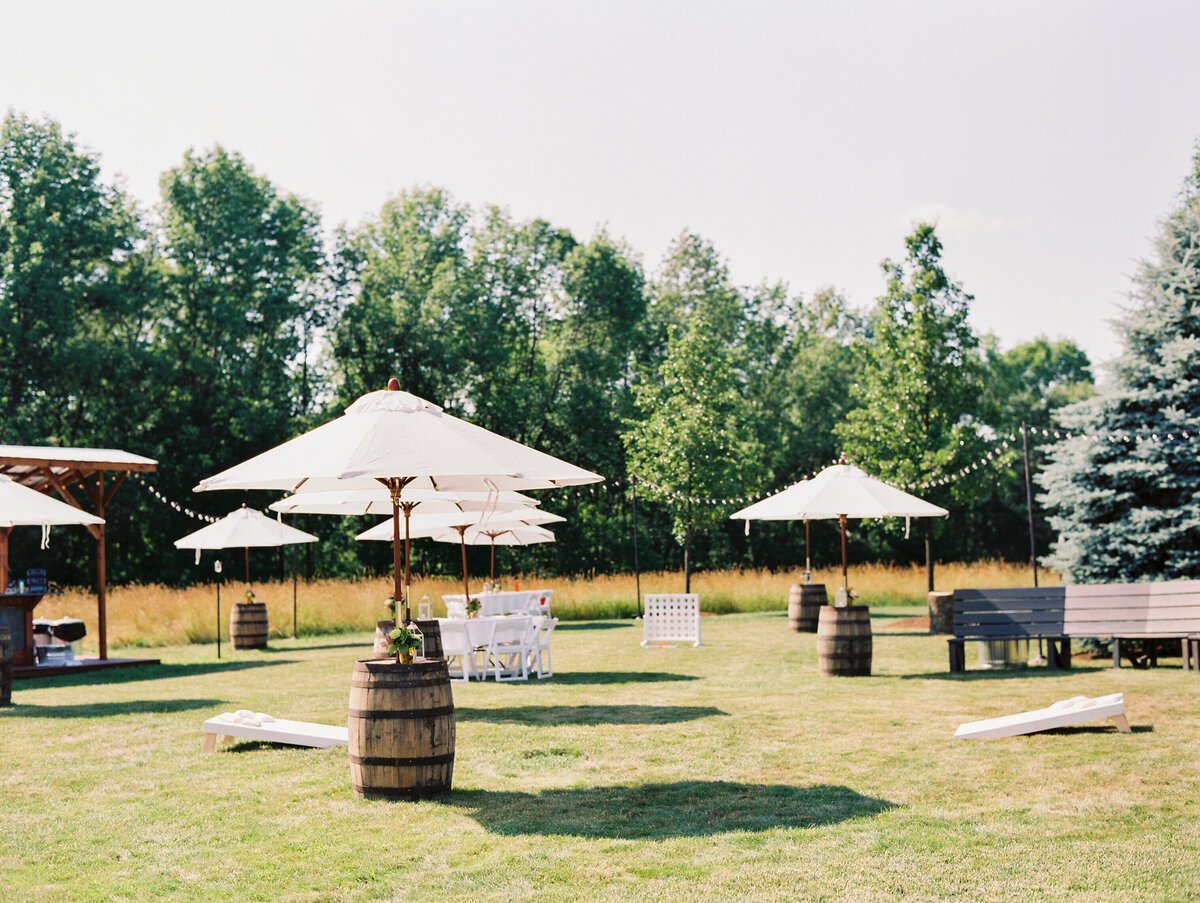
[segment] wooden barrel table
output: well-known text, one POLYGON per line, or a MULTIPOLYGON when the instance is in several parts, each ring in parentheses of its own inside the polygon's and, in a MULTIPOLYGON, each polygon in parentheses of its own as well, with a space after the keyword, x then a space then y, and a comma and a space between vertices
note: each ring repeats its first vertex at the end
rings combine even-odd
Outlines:
POLYGON ((826 586, 822 584, 792 584, 789 595, 788 608, 789 627, 797 632, 816 633, 818 626, 819 614, 822 606, 828 605, 826 586))
POLYGON ((352 675, 348 721, 348 751, 352 784, 355 796, 372 799, 416 799, 445 793, 451 789, 455 743, 455 715, 446 660, 420 660, 408 665, 389 659, 356 661, 352 675))
POLYGON ((864 605, 830 606, 821 607, 817 632, 817 649, 819 670, 825 676, 865 676, 871 673, 872 639, 869 617, 869 607, 864 605))
POLYGON ((6 706, 11 705, 11 700, 13 676, 13 652, 10 628, 0 628, 0 706, 6 706))
MULTIPOLYGON (((421 632, 423 640, 422 647, 419 653, 421 658, 430 659, 444 659, 444 652, 441 640, 440 625, 436 619, 412 620, 421 632)), ((377 621, 372 653, 379 658, 387 655, 387 649, 390 631, 396 626, 393 620, 377 621)))
POLYGON ((241 602, 233 604, 230 615, 230 636, 234 649, 261 649, 267 646, 268 623, 267 612, 265 603, 253 602, 241 602))

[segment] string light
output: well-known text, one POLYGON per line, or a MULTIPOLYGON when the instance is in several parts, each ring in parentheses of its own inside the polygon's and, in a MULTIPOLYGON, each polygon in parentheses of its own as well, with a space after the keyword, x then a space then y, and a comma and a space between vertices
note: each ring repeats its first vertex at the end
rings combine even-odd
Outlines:
POLYGON ((208 523, 216 523, 218 518, 202 514, 185 507, 174 501, 167 498, 154 487, 149 484, 137 473, 132 473, 134 480, 138 483, 160 502, 176 511, 184 514, 191 518, 208 523))

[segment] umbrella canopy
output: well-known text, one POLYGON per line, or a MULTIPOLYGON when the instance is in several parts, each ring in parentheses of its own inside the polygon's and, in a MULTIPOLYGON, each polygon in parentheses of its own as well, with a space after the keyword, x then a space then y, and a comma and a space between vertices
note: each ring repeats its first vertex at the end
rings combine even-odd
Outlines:
MULTIPOLYGON (((377 482, 373 487, 353 489, 312 491, 305 488, 270 505, 271 510, 287 513, 335 514, 339 515, 392 514, 393 506, 389 490, 377 482)), ((489 492, 443 492, 405 487, 404 500, 419 504, 420 514, 440 513, 483 512, 523 506, 537 506, 541 501, 513 490, 489 492)))
POLYGON ((843 462, 826 468, 811 480, 804 480, 730 515, 734 519, 780 520, 829 519, 843 516, 857 518, 892 517, 931 517, 948 515, 948 511, 872 477, 858 467, 843 462))
MULTIPOLYGON (((423 506, 410 516, 410 537, 415 538, 431 537, 435 538, 448 531, 457 540, 456 527, 463 526, 470 532, 502 532, 529 525, 563 522, 565 518, 536 508, 523 507, 497 512, 461 512, 456 514, 425 513, 423 506)), ((392 540, 392 524, 389 519, 355 536, 356 540, 392 540)))
POLYGON ((343 416, 225 471, 201 481, 195 490, 234 489, 269 489, 295 491, 302 486, 317 491, 323 489, 374 488, 376 480, 406 479, 413 489, 469 490, 550 488, 602 481, 600 476, 445 413, 440 407, 401 390, 397 388, 368 393, 347 408, 343 416))
POLYGON ((10 477, 0 473, 0 526, 29 525, 51 526, 66 525, 105 524, 103 519, 16 482, 10 477))
POLYGON ((218 521, 175 541, 176 548, 197 550, 197 564, 199 559, 199 550, 206 549, 241 548, 245 550, 245 579, 249 583, 249 568, 248 547, 272 547, 317 541, 317 537, 274 520, 256 510, 243 506, 218 521))
POLYGON ((917 517, 948 516, 947 510, 920 499, 868 475, 864 470, 846 463, 843 458, 838 464, 826 468, 811 480, 802 481, 731 515, 731 519, 789 520, 838 518, 841 530, 842 548, 843 584, 847 587, 846 542, 846 518, 917 517))
POLYGON ((406 520, 417 502, 409 493, 418 489, 469 490, 536 489, 599 482, 603 477, 444 413, 440 407, 401 390, 393 378, 385 391, 367 393, 347 408, 343 416, 219 474, 201 481, 196 490, 231 489, 335 489, 374 488, 378 482, 386 485, 392 505, 395 597, 404 598, 407 618, 408 554, 401 555, 399 519, 402 509, 406 520))
MULTIPOLYGON (((464 588, 466 588, 466 545, 491 545, 490 580, 495 578, 495 545, 519 546, 555 541, 554 533, 534 524, 511 521, 504 523, 498 521, 506 519, 502 517, 498 520, 494 518, 486 524, 429 531, 426 535, 439 542, 459 543, 462 549, 462 563, 464 575, 464 588)), ((359 534, 357 540, 383 540, 391 537, 379 528, 390 526, 386 523, 359 534)), ((506 514, 513 517, 520 516, 523 512, 515 511, 506 514)), ((560 521, 565 520, 554 515, 548 515, 560 521)), ((465 594, 469 599, 469 589, 465 594)))
POLYGON ((240 547, 276 547, 289 544, 315 542, 318 537, 281 523, 256 510, 243 506, 218 521, 175 541, 174 547, 184 549, 216 549, 240 547))

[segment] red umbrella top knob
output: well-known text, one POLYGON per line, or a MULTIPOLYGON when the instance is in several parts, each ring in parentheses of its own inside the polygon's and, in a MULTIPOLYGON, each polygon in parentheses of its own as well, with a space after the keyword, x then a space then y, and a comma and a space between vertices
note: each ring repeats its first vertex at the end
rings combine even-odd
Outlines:
POLYGON ((387 389, 390 391, 400 391, 400 384, 398 378, 393 377, 388 380, 387 389))

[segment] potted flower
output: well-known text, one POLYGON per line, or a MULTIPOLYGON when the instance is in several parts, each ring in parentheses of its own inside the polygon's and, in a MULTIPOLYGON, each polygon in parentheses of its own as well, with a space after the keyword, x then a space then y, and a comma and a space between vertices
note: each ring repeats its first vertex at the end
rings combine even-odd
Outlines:
POLYGON ((472 597, 467 600, 466 607, 465 605, 468 618, 473 618, 477 617, 481 607, 480 599, 472 597))
POLYGON ((405 664, 412 664, 414 651, 422 645, 422 638, 420 630, 411 623, 395 627, 388 635, 389 639, 387 649, 388 655, 396 655, 399 662, 405 664))
POLYGON ((382 602, 383 606, 388 612, 389 618, 385 620, 377 620, 376 627, 373 652, 378 655, 384 654, 387 649, 389 641, 389 633, 396 625, 396 613, 397 605, 394 595, 390 595, 382 602))
POLYGON ((256 595, 252 589, 247 589, 245 592, 245 599, 246 603, 254 603, 256 599, 256 595))

